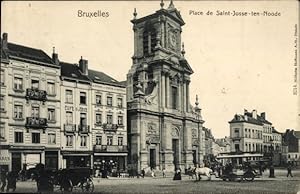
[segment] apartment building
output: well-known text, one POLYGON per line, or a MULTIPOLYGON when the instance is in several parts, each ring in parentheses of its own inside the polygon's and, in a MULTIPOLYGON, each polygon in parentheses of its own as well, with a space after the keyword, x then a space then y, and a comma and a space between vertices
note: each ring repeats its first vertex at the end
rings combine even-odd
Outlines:
POLYGON ((63 168, 78 167, 90 167, 96 169, 100 169, 103 165, 107 165, 117 167, 121 169, 126 169, 127 151, 126 109, 126 88, 124 84, 101 72, 88 69, 88 61, 81 58, 78 64, 72 64, 64 62, 60 62, 61 68, 61 83, 62 123, 61 159, 63 168))
POLYGON ((8 42, 8 34, 4 32, 1 42, 1 121, 0 125, 1 133, 1 167, 14 171, 18 171, 24 168, 29 168, 40 162, 44 163, 49 168, 58 168, 59 164, 58 160, 60 145, 60 74, 60 66, 53 61, 44 51, 8 42))

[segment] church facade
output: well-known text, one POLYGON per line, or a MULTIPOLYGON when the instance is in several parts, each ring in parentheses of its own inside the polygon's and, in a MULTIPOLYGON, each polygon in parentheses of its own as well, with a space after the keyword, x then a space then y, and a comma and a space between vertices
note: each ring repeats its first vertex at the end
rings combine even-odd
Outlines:
POLYGON ((127 116, 128 130, 128 142, 129 148, 128 165, 139 171, 144 168, 165 169, 168 171, 172 171, 177 168, 185 169, 196 164, 202 164, 204 151, 202 136, 202 126, 204 122, 201 116, 201 110, 198 106, 198 99, 196 99, 195 107, 191 106, 189 86, 190 86, 190 75, 194 72, 185 57, 184 45, 181 41, 182 26, 185 24, 179 12, 171 1, 168 8, 164 8, 163 1, 161 4, 161 9, 150 15, 141 18, 137 18, 136 9, 134 12, 133 26, 134 36, 134 48, 133 63, 127 75, 127 104, 128 112, 127 116))

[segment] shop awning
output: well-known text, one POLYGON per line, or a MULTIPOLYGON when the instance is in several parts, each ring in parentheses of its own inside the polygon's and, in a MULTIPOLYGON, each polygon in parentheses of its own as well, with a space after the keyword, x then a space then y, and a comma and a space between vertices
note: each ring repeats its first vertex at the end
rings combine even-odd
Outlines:
POLYGON ((64 156, 89 156, 93 153, 90 151, 61 151, 61 154, 64 156))
POLYGON ((43 146, 16 146, 12 145, 12 147, 11 145, 9 149, 11 153, 12 152, 16 152, 31 153, 40 153, 44 151, 45 149, 45 147, 43 146))
POLYGON ((125 153, 110 153, 104 152, 106 153, 94 153, 94 156, 126 156, 129 154, 125 153))

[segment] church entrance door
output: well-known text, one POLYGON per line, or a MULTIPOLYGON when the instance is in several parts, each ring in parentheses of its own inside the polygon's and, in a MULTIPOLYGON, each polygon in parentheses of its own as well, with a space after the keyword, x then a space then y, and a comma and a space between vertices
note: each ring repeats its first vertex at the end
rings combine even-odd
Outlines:
POLYGON ((177 139, 173 139, 172 142, 173 158, 173 162, 175 169, 179 168, 179 140, 177 139))
POLYGON ((152 169, 153 167, 153 170, 156 166, 156 150, 152 148, 150 150, 150 168, 152 169))

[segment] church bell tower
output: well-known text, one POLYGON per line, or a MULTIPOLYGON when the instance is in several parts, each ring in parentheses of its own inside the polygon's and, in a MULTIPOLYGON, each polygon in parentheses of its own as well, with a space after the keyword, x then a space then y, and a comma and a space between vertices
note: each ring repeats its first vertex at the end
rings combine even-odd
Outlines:
POLYGON ((139 18, 135 8, 132 21, 134 34, 134 53, 132 58, 133 63, 127 75, 128 134, 129 154, 129 165, 138 170, 144 168, 164 169, 172 171, 176 168, 184 169, 195 164, 202 162, 203 148, 201 145, 202 129, 203 122, 201 115, 201 109, 192 107, 189 100, 190 98, 189 93, 190 75, 194 72, 185 58, 184 46, 181 40, 182 27, 185 23, 182 18, 180 12, 176 9, 172 0, 169 5, 165 10, 163 0, 160 4, 161 8, 153 14, 139 18))

